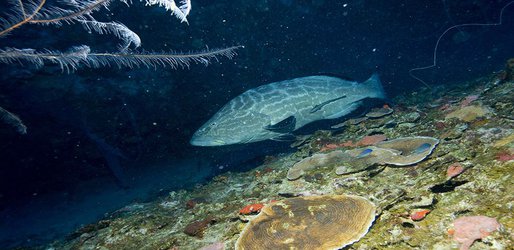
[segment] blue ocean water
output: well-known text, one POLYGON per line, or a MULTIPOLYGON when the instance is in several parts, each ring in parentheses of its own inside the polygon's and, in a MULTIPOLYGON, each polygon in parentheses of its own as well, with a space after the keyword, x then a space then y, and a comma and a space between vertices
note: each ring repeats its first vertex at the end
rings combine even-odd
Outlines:
MULTIPOLYGON (((98 21, 119 21, 138 34, 142 42, 140 48, 131 48, 132 52, 155 51, 197 51, 209 48, 223 48, 240 45, 234 58, 219 57, 206 67, 201 63, 175 69, 168 67, 133 68, 103 67, 92 69, 83 65, 70 72, 62 71, 58 65, 51 63, 39 68, 32 63, 0 63, 0 107, 19 117, 28 129, 23 135, 8 123, 0 123, 0 248, 41 245, 65 236, 80 226, 100 219, 106 214, 135 201, 151 200, 178 188, 190 188, 226 171, 244 171, 255 167, 268 155, 293 151, 287 143, 267 141, 254 144, 204 148, 188 145, 192 134, 227 102, 244 91, 267 83, 298 77, 326 73, 336 74, 362 81, 375 72, 379 73, 387 95, 391 98, 402 93, 415 92, 421 88, 456 84, 503 69, 506 60, 514 56, 514 5, 502 0, 448 1, 400 1, 270 0, 210 1, 193 1, 188 23, 181 22, 165 9, 135 1, 128 6, 121 1, 113 1, 108 9, 100 8, 94 15, 98 21), (434 49, 437 44, 437 65, 426 70, 410 70, 434 64, 434 49), (450 30, 446 29, 459 24, 485 24, 460 26, 450 30), (412 78, 411 73, 423 81, 412 78)), ((27 23, 0 37, 0 49, 10 48, 65 51, 72 46, 87 45, 95 52, 117 51, 120 40, 116 37, 88 32, 78 23, 50 26, 27 23)), ((0 5, 0 17, 8 17, 17 6, 3 1, 0 5)), ((44 5, 60 4, 49 0, 44 5)))

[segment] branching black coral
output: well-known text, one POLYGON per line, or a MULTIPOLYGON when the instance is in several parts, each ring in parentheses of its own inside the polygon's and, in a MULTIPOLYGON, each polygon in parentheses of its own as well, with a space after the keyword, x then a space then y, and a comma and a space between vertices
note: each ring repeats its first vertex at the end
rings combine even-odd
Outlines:
POLYGON ((27 128, 23 123, 19 117, 12 113, 0 107, 0 120, 7 124, 11 125, 12 126, 16 129, 18 133, 22 134, 26 134, 27 132, 27 128))
MULTIPOLYGON (((150 68, 164 67, 168 66, 172 68, 187 67, 192 63, 200 63, 206 65, 220 57, 226 57, 230 59, 237 54, 235 50, 240 46, 188 53, 131 52, 130 47, 138 48, 142 44, 139 36, 122 23, 97 21, 93 16, 94 12, 98 11, 103 8, 107 8, 114 0, 70 0, 62 1, 61 6, 47 6, 47 0, 8 0, 13 8, 4 13, 4 18, 0 18, 0 38, 27 24, 58 25, 79 23, 89 32, 95 32, 101 34, 110 34, 122 40, 119 51, 115 52, 101 53, 92 52, 89 46, 85 45, 75 46, 64 52, 46 49, 37 50, 30 48, 25 49, 13 48, 0 49, 0 63, 10 64, 14 63, 34 65, 38 68, 50 63, 58 64, 64 70, 68 72, 73 71, 82 66, 96 68, 108 66, 127 67, 131 68, 144 66, 150 68)), ((191 0, 183 0, 177 5, 174 0, 144 0, 147 5, 157 5, 166 9, 183 22, 187 22, 187 17, 191 9, 191 0)), ((0 107, 0 120, 17 128, 18 132, 22 134, 26 134, 26 127, 17 116, 0 107)), ((132 0, 119 0, 128 5, 132 4, 132 0)))
MULTIPOLYGON (((62 69, 68 71, 76 70, 81 65, 95 68, 104 66, 133 67, 144 66, 148 67, 169 66, 173 68, 182 67, 187 67, 192 63, 201 63, 207 65, 212 60, 222 56, 231 58, 236 54, 235 50, 240 46, 214 50, 208 50, 190 53, 165 53, 143 52, 130 52, 129 47, 137 48, 142 44, 139 36, 122 23, 116 22, 104 22, 98 21, 93 17, 93 13, 103 8, 107 8, 114 0, 74 0, 64 1, 63 6, 46 6, 46 0, 9 0, 14 7, 10 13, 6 13, 7 19, 0 19, 0 37, 26 24, 58 25, 80 23, 87 31, 102 34, 110 34, 122 40, 119 52, 109 53, 93 53, 89 46, 83 45, 74 47, 65 52, 43 49, 39 51, 32 49, 24 49, 10 48, 0 49, 0 63, 10 63, 33 64, 40 68, 49 62, 59 64, 62 69)), ((191 0, 181 0, 178 6, 174 0, 145 0, 146 5, 157 5, 166 9, 183 22, 187 22, 186 18, 191 9, 191 0)), ((128 5, 133 3, 129 0, 119 0, 128 5)))
POLYGON ((123 51, 129 48, 132 43, 137 49, 141 44, 141 40, 139 36, 134 32, 124 25, 125 24, 114 22, 101 22, 89 20, 82 20, 78 22, 80 22, 86 30, 90 32, 94 31, 100 34, 111 34, 122 40, 125 43, 120 46, 123 51))
POLYGON ((108 66, 127 67, 131 68, 144 66, 150 68, 164 67, 168 66, 172 68, 183 67, 188 67, 192 63, 200 63, 208 66, 212 59, 216 60, 221 57, 233 58, 236 54, 235 50, 241 46, 236 46, 222 49, 208 50, 191 53, 166 53, 144 52, 140 53, 132 52, 104 53, 91 53, 90 48, 85 45, 81 45, 72 48, 65 52, 46 50, 38 52, 32 49, 23 49, 7 48, 3 50, 0 49, 0 63, 13 63, 17 62, 21 64, 26 63, 41 67, 48 63, 54 63, 59 64, 62 69, 69 72, 75 70, 81 65, 94 68, 98 68, 108 66))
POLYGON ((212 50, 208 49, 201 51, 189 53, 174 53, 170 54, 164 53, 147 52, 143 53, 89 53, 86 59, 88 66, 96 68, 98 67, 115 65, 119 67, 129 67, 131 68, 144 66, 150 68, 150 67, 169 66, 173 68, 182 67, 189 67, 191 63, 200 63, 208 66, 213 59, 217 61, 219 57, 226 57, 230 59, 234 57, 236 54, 235 50, 242 46, 234 46, 232 47, 212 50))

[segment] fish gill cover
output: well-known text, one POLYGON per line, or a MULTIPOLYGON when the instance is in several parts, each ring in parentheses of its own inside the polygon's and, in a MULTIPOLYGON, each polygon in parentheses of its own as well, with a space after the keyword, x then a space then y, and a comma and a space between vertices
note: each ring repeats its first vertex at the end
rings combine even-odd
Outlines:
MULTIPOLYGON (((12 0, 0 2, 0 160, 0 248, 39 246, 60 248, 103 247, 124 249, 195 248, 213 246, 233 248, 244 222, 233 214, 249 204, 264 204, 283 197, 318 193, 342 194, 343 190, 365 197, 377 205, 380 219, 360 242, 376 248, 375 242, 390 242, 392 247, 439 245, 442 249, 455 244, 444 232, 455 218, 464 215, 483 215, 497 218, 510 231, 513 219, 501 213, 512 196, 503 188, 512 159, 512 81, 514 69, 513 24, 514 3, 506 0, 450 1, 335 1, 261 0, 257 1, 121 0, 12 0), (285 80, 311 76, 336 75, 348 82, 364 82, 372 73, 377 73, 388 98, 365 98, 357 105, 342 104, 355 95, 342 94, 307 105, 307 114, 322 113, 334 106, 342 111, 305 125, 301 118, 289 113, 248 132, 269 131, 280 134, 271 140, 216 147, 196 147, 189 144, 192 135, 225 105, 247 91, 285 80), (347 164, 363 161, 378 153, 376 143, 364 143, 364 138, 394 139, 409 137, 433 137, 441 142, 437 145, 419 144, 405 155, 399 153, 396 160, 419 155, 420 162, 404 167, 376 164, 371 167, 347 164), (309 166, 301 178, 289 181, 286 173, 296 163, 315 154, 333 154, 356 151, 357 160, 337 164, 309 166), (189 227, 202 232, 204 240, 182 234, 188 223, 201 222, 189 227), (428 210, 419 222, 407 221, 418 209, 428 210), (459 163, 458 174, 446 175, 449 166, 459 163), (342 117, 345 106, 356 110, 342 117)), ((479 242, 467 241, 480 246, 508 244, 508 240, 493 233, 479 242)))

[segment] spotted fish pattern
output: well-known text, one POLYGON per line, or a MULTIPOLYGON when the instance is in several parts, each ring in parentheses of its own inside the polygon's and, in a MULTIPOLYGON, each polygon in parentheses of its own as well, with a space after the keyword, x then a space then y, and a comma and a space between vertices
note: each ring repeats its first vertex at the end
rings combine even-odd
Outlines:
POLYGON ((375 74, 363 83, 355 82, 332 76, 320 75, 297 78, 263 85, 247 91, 231 100, 225 105, 194 134, 190 143, 197 146, 215 146, 255 142, 270 139, 281 140, 291 136, 291 132, 300 128, 307 124, 318 120, 338 118, 348 114, 357 108, 365 98, 384 98, 384 92, 377 74, 375 74))

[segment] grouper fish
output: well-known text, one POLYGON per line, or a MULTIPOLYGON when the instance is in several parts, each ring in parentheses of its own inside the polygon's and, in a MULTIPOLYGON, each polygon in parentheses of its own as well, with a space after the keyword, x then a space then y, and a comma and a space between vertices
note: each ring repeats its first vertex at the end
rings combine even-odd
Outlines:
POLYGON ((236 97, 223 106, 219 111, 194 133, 190 142, 194 146, 215 146, 250 143, 269 139, 280 140, 291 136, 293 131, 298 129, 305 125, 318 120, 340 118, 352 112, 361 105, 366 98, 375 98, 384 99, 385 95, 378 75, 374 74, 369 79, 362 83, 343 79, 338 77, 323 75, 310 76, 270 83, 247 91, 236 97))

